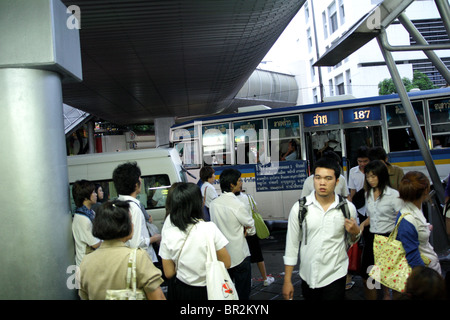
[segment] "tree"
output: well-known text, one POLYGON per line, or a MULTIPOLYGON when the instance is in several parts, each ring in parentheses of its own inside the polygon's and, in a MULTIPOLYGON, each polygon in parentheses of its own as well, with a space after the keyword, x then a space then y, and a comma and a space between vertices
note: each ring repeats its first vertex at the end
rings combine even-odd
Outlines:
MULTIPOLYGON (((422 73, 418 71, 414 71, 413 79, 411 80, 405 77, 401 79, 405 87, 408 92, 414 88, 418 88, 421 90, 426 90, 436 88, 426 74, 422 73)), ((394 83, 392 79, 385 79, 378 83, 379 95, 386 95, 394 93, 397 93, 394 83)))

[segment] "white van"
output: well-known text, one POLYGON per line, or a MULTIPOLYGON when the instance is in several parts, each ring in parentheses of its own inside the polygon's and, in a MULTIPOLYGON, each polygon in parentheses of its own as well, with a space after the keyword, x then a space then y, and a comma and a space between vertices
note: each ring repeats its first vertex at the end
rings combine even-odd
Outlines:
MULTIPOLYGON (((128 151, 109 153, 105 153, 71 156, 67 156, 68 164, 68 174, 70 186, 77 180, 85 179, 101 185, 104 192, 104 201, 113 199, 118 197, 112 178, 114 169, 121 164, 128 162, 137 162, 141 172, 142 183, 141 192, 138 198, 145 207, 147 211, 153 218, 153 223, 161 230, 164 218, 166 213, 165 208, 165 202, 168 188, 175 182, 185 182, 187 181, 184 169, 177 151, 173 149, 158 148, 156 149, 132 150, 128 151)), ((70 187, 71 209, 74 210, 75 206, 72 197, 72 192, 70 187)))

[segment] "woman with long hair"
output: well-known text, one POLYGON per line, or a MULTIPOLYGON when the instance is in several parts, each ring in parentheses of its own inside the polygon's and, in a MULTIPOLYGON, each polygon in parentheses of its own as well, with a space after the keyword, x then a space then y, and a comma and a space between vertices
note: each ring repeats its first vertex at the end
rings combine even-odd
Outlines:
POLYGON ((218 261, 224 262, 225 266, 229 268, 231 261, 226 246, 229 242, 213 222, 203 222, 202 197, 199 187, 192 183, 178 183, 171 191, 168 210, 169 214, 164 223, 162 230, 162 238, 159 253, 162 259, 163 270, 166 278, 171 279, 169 286, 168 300, 207 300, 206 279, 206 263, 208 250, 207 243, 208 237, 213 237, 218 261))
MULTIPOLYGON (((366 281, 369 277, 368 273, 370 270, 370 266, 374 265, 373 241, 375 234, 387 236, 393 231, 395 224, 397 214, 403 205, 403 201, 399 197, 399 192, 390 187, 388 170, 383 161, 375 160, 366 165, 365 170, 366 209, 367 219, 359 225, 362 232, 364 228, 369 227, 369 233, 366 233, 365 240, 366 241, 362 257, 362 278, 366 281)), ((377 291, 364 286, 367 300, 376 300, 377 296, 377 291)), ((389 300, 389 295, 388 288, 384 288, 384 298, 389 300)))

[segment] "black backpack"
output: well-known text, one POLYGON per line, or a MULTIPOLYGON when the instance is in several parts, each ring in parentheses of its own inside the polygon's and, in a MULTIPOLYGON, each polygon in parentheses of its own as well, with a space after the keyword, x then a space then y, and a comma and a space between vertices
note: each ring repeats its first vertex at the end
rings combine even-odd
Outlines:
MULTIPOLYGON (((303 197, 297 201, 299 201, 299 211, 298 216, 299 218, 300 228, 302 228, 302 224, 304 220, 305 222, 305 246, 307 243, 307 224, 305 219, 307 212, 308 211, 306 206, 305 205, 306 201, 306 197, 303 197)), ((349 219, 350 217, 350 212, 348 206, 347 200, 340 195, 338 195, 339 199, 339 202, 336 208, 341 210, 344 216, 344 218, 349 219)))

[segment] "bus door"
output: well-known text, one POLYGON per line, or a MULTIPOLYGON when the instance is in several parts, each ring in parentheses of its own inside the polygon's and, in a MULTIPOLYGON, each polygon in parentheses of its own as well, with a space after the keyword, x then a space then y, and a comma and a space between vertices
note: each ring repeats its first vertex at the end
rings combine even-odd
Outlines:
POLYGON ((345 140, 345 152, 347 171, 348 172, 352 167, 357 166, 357 159, 356 152, 360 146, 366 146, 370 148, 376 146, 384 146, 383 140, 381 116, 381 105, 373 105, 373 106, 353 108, 343 109, 342 111, 343 117, 343 128, 345 140))
POLYGON ((358 148, 362 146, 366 146, 369 148, 376 146, 383 146, 382 139, 382 131, 381 126, 364 126, 360 127, 345 128, 344 131, 346 153, 346 158, 347 172, 353 167, 358 165, 356 156, 358 148))
POLYGON ((306 156, 307 161, 308 159, 310 174, 314 167, 315 162, 319 159, 328 151, 332 151, 336 153, 339 157, 341 159, 340 164, 342 167, 343 147, 341 133, 340 129, 336 128, 331 130, 316 130, 308 132, 305 132, 306 156))
POLYGON ((306 149, 305 147, 306 154, 303 154, 304 159, 308 160, 310 175, 316 161, 327 151, 334 151, 342 158, 342 137, 339 122, 339 110, 330 110, 328 111, 324 111, 312 112, 303 114, 305 142, 306 149))

